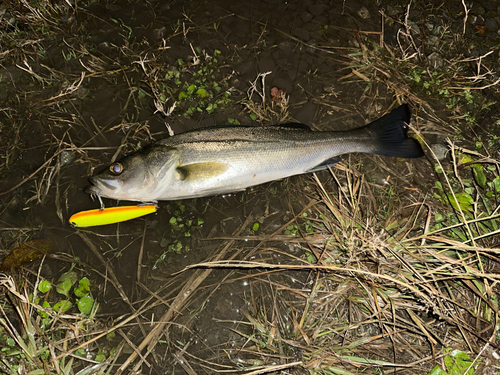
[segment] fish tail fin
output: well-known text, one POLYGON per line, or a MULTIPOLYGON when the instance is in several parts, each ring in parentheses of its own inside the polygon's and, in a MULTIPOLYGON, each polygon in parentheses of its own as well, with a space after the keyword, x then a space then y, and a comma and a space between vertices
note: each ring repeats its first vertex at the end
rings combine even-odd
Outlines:
POLYGON ((411 113, 407 104, 403 104, 389 113, 367 125, 366 128, 375 136, 376 142, 376 147, 371 152, 378 155, 405 158, 417 158, 424 155, 423 149, 417 140, 407 136, 408 124, 410 123, 411 113))

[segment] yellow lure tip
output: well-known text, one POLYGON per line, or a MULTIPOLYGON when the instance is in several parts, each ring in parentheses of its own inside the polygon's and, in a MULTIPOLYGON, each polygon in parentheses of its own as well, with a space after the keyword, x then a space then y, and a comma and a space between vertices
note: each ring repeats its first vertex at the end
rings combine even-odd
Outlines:
POLYGON ((104 225, 113 224, 137 218, 158 211, 158 205, 142 205, 140 206, 123 206, 106 208, 103 210, 97 209, 79 212, 70 217, 69 222, 73 227, 81 228, 104 225))

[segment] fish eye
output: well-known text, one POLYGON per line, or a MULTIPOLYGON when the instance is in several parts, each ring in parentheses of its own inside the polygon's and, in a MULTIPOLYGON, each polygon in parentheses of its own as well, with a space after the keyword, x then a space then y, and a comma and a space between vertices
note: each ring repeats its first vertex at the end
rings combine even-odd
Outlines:
POLYGON ((118 175, 122 173, 124 168, 122 164, 118 162, 115 162, 117 163, 112 164, 109 169, 110 169, 111 173, 115 175, 118 175))

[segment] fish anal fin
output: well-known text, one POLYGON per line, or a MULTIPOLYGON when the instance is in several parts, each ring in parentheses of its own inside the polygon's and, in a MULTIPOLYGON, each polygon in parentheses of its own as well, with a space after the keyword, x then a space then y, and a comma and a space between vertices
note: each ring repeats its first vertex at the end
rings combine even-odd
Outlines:
POLYGON ((178 167, 176 170, 176 176, 179 180, 186 181, 197 181, 203 179, 211 178, 220 175, 226 171, 228 167, 226 163, 209 162, 204 163, 195 163, 178 167))
POLYGON ((311 169, 307 170, 307 173, 316 172, 322 170, 323 170, 336 164, 341 161, 338 158, 334 157, 326 160, 325 160, 311 169))

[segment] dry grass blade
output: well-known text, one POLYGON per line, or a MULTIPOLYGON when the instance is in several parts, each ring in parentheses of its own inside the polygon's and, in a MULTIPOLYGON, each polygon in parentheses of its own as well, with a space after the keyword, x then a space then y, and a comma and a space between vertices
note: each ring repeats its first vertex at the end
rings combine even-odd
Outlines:
POLYGON ((299 366, 303 365, 303 361, 295 361, 297 362, 292 362, 287 364, 281 365, 269 366, 264 369, 248 372, 244 375, 257 375, 275 372, 275 371, 289 369, 299 366))

